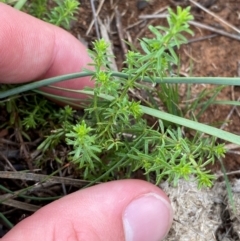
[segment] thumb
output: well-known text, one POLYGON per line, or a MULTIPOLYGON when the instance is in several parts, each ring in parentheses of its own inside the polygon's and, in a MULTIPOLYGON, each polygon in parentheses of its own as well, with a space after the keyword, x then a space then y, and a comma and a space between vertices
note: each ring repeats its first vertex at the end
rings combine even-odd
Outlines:
POLYGON ((3 237, 2 241, 40 241, 44 240, 49 241, 113 241, 157 241, 162 240, 167 233, 172 222, 172 210, 167 197, 159 188, 149 183, 138 180, 121 180, 98 185, 90 188, 81 190, 65 197, 46 206, 21 222, 7 234, 3 237))

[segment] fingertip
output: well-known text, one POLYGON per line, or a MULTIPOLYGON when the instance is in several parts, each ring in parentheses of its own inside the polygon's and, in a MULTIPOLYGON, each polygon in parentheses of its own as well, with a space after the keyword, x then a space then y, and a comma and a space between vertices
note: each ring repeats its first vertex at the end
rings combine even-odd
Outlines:
POLYGON ((48 70, 54 57, 53 55, 54 51, 54 33, 49 25, 31 16, 17 10, 5 4, 0 4, 0 46, 1 44, 0 53, 1 57, 0 62, 0 79, 2 83, 11 83, 25 82, 36 79, 39 76, 48 70))
POLYGON ((132 201, 127 207, 124 212, 123 219, 123 224, 125 236, 125 241, 146 241, 148 240, 155 241, 164 239, 169 231, 172 221, 172 209, 168 201, 161 195, 154 193, 148 193, 141 196, 132 201))
POLYGON ((35 237, 34 241, 39 241, 43 239, 39 235, 42 231, 49 237, 55 237, 48 240, 66 240, 70 237, 76 237, 72 240, 82 240, 83 236, 87 241, 106 241, 110 240, 121 241, 125 240, 130 241, 154 241, 162 239, 168 231, 172 221, 172 210, 167 196, 157 187, 147 182, 135 180, 126 180, 124 181, 115 181, 97 185, 93 187, 78 191, 44 207, 18 225, 10 232, 6 236, 6 241, 10 240, 21 241, 21 239, 27 241, 31 238, 35 237))
MULTIPOLYGON (((92 61, 88 55, 86 47, 77 39, 72 35, 66 31, 56 26, 49 24, 17 10, 5 4, 0 4, 0 57, 0 81, 3 83, 20 83, 72 73, 80 72, 84 68, 88 68, 88 64, 92 61)), ((55 85, 59 87, 80 90, 87 86, 91 87, 95 85, 88 77, 61 82, 55 85)), ((53 89, 47 91, 58 95, 73 96, 73 94, 62 91, 52 90, 53 89)))

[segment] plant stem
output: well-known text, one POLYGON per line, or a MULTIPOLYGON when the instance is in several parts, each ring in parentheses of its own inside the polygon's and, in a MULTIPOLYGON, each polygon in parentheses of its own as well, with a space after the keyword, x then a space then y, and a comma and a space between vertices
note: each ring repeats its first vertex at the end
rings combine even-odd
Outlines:
MULTIPOLYGON (((206 84, 225 85, 240 86, 240 78, 224 77, 165 77, 163 78, 157 78, 156 77, 155 82, 161 84, 161 83, 176 84, 186 83, 187 84, 206 84)), ((13 95, 32 90, 59 82, 71 79, 80 78, 94 75, 94 72, 78 72, 80 73, 76 73, 59 76, 41 80, 20 86, 6 91, 0 92, 0 99, 3 99, 13 95)), ((128 74, 118 72, 114 72, 113 71, 112 76, 126 79, 128 78, 128 74)), ((152 82, 151 78, 145 77, 142 80, 146 82, 152 82)))

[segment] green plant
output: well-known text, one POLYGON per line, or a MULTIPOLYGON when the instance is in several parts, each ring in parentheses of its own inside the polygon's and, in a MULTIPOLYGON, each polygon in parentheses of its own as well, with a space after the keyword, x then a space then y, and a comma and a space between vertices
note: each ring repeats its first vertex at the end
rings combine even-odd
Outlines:
MULTIPOLYGON (((140 168, 144 169, 146 175, 153 171, 156 175, 156 182, 159 183, 163 178, 167 178, 177 184, 178 178, 184 178, 188 179, 189 175, 195 174, 200 185, 210 186, 214 177, 205 170, 205 165, 214 162, 215 158, 222 157, 225 151, 223 145, 217 145, 214 138, 195 138, 191 140, 183 137, 179 128, 176 131, 170 127, 165 130, 162 122, 160 120, 160 129, 154 130, 147 125, 146 121, 142 118, 143 112, 140 103, 129 99, 128 93, 129 89, 138 86, 138 80, 148 76, 153 82, 157 76, 163 78, 169 75, 169 71, 172 64, 178 65, 178 59, 176 54, 174 48, 187 41, 182 32, 192 33, 187 23, 193 17, 189 14, 190 8, 184 9, 178 8, 176 14, 170 9, 168 20, 169 27, 149 27, 150 30, 156 37, 151 39, 144 38, 139 41, 144 52, 143 54, 137 51, 129 51, 126 56, 124 73, 128 75, 127 79, 123 78, 114 78, 109 67, 109 57, 106 52, 108 47, 107 43, 102 39, 95 42, 93 50, 88 52, 94 61, 93 65, 95 69, 93 76, 96 84, 93 90, 93 102, 91 106, 85 110, 87 118, 84 118, 81 123, 72 127, 72 131, 66 134, 66 143, 73 146, 73 151, 70 152, 71 158, 80 168, 85 168, 84 177, 88 178, 89 172, 95 173, 97 169, 99 173, 104 173, 109 167, 126 168, 126 175, 130 176, 131 172, 140 168), (103 102, 99 98, 100 95, 111 96, 111 100, 103 102), (122 162, 118 161, 123 158, 122 162)), ((163 94, 161 99, 169 108, 178 104, 172 102, 177 94, 177 85, 162 84, 163 94)), ((178 114, 175 110, 171 110, 171 113, 178 114)), ((107 178, 110 178, 110 172, 107 178)))
MULTIPOLYGON (((151 32, 156 36, 152 39, 143 38, 140 42, 143 51, 129 51, 126 56, 125 67, 122 74, 113 72, 109 69, 109 57, 107 53, 107 43, 102 39, 93 43, 93 50, 89 51, 93 61, 94 71, 86 70, 82 73, 77 73, 53 78, 29 84, 0 94, 0 99, 13 94, 51 84, 57 81, 85 76, 91 76, 95 83, 95 88, 76 92, 92 95, 92 101, 85 110, 85 115, 78 118, 75 123, 68 119, 58 126, 38 148, 45 151, 56 146, 56 140, 61 141, 65 138, 67 143, 71 148, 69 160, 82 170, 83 177, 89 180, 108 180, 125 177, 130 177, 132 172, 138 169, 143 169, 149 179, 151 174, 155 174, 155 180, 158 184, 162 179, 167 179, 176 184, 179 178, 187 178, 194 174, 200 186, 211 186, 214 177, 205 169, 207 164, 212 163, 217 159, 224 156, 225 150, 223 144, 218 144, 216 137, 239 144, 240 138, 233 134, 199 123, 195 119, 191 120, 181 117, 183 115, 178 110, 179 99, 172 100, 177 90, 177 85, 171 86, 180 82, 191 83, 207 83, 211 82, 220 84, 229 83, 229 79, 220 79, 216 80, 204 78, 181 78, 173 76, 172 65, 178 66, 178 59, 174 49, 186 41, 184 33, 192 33, 189 29, 187 22, 192 19, 189 8, 183 9, 179 6, 176 13, 169 9, 168 27, 150 27, 151 32), (146 89, 145 85, 140 84, 139 81, 150 81, 161 84, 164 95, 160 97, 170 113, 164 112, 148 106, 142 106, 140 102, 130 99, 128 94, 129 90, 136 87, 146 89), (180 126, 184 126, 195 130, 195 137, 188 137, 184 135, 180 126), (149 126, 144 117, 144 113, 159 119, 154 126, 149 126), (164 125, 164 120, 174 124, 164 125), (202 131, 212 136, 202 135, 202 131), (175 106, 177 109, 172 108, 171 105, 175 106)), ((190 107, 196 110, 196 102, 190 107)), ((63 101, 71 102, 71 99, 64 98, 63 101)), ((203 106, 209 106, 210 102, 206 102, 203 106)))
POLYGON ((69 29, 70 27, 70 21, 75 20, 76 20, 75 16, 76 16, 78 8, 80 4, 77 0, 54 0, 53 3, 55 4, 48 4, 51 2, 48 0, 20 0, 12 1, 0 0, 0 2, 3 2, 9 4, 15 4, 14 7, 18 9, 21 9, 26 12, 38 18, 55 25, 65 27, 63 28, 69 29), (51 6, 53 7, 48 7, 51 6))
MULTIPOLYGON (((190 15, 188 9, 183 12, 181 8, 177 8, 177 12, 176 14, 169 8, 169 15, 167 19, 169 27, 156 26, 158 27, 149 26, 149 30, 156 36, 153 38, 144 38, 140 40, 140 44, 144 52, 144 55, 140 55, 137 61, 137 65, 133 66, 138 68, 138 72, 142 72, 143 75, 146 75, 153 79, 153 83, 156 76, 160 76, 161 78, 174 75, 172 68, 173 65, 177 66, 179 62, 177 55, 175 52, 174 48, 178 47, 182 44, 187 42, 187 39, 181 34, 185 32, 190 34, 194 34, 189 28, 189 26, 187 22, 193 19, 192 15, 190 15)), ((157 92, 157 94, 160 99, 166 107, 169 113, 171 113, 175 115, 182 116, 181 111, 179 107, 180 101, 177 84, 173 84, 161 83, 161 91, 157 92)))

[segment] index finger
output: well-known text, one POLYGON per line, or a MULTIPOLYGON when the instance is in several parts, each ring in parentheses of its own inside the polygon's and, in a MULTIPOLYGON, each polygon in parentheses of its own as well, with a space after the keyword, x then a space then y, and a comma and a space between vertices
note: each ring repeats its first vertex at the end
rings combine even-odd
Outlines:
MULTIPOLYGON (((71 73, 77 72, 81 71, 83 67, 87 67, 87 65, 91 60, 87 53, 86 48, 73 36, 71 34, 60 28, 47 23, 28 15, 2 3, 0 3, 0 59, 0 83, 19 83, 71 73)), ((55 84, 64 88, 81 89, 86 86, 93 86, 93 84, 88 77, 79 79, 75 79, 55 84)), ((70 94, 63 93, 55 90, 50 90, 52 92, 69 96, 70 94)))

